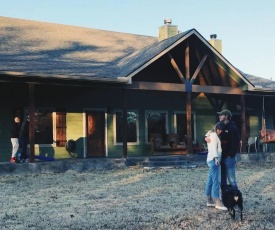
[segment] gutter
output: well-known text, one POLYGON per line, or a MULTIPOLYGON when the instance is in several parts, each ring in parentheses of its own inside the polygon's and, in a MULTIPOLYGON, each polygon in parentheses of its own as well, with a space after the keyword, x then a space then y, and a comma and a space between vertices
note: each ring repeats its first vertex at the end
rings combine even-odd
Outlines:
POLYGON ((3 75, 16 77, 21 78, 26 78, 28 77, 40 79, 38 78, 47 78, 63 80, 76 80, 80 81, 99 82, 118 83, 132 84, 131 83, 131 79, 124 77, 109 78, 105 77, 101 77, 83 76, 70 75, 54 74, 40 74, 28 73, 20 72, 4 71, 0 71, 0 76, 3 75))

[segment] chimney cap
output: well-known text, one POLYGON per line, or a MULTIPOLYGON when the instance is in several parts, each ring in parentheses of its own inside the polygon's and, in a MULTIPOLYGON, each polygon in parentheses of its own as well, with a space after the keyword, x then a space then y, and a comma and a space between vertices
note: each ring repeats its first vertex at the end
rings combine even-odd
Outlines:
POLYGON ((164 24, 171 24, 172 23, 172 19, 164 19, 164 24))
POLYGON ((212 39, 216 39, 217 38, 217 34, 211 34, 210 37, 212 39))

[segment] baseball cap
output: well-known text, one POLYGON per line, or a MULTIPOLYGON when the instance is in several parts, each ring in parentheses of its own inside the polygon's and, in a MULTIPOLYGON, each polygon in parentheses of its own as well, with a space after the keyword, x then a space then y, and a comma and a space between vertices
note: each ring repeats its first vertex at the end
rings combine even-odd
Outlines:
POLYGON ((217 113, 220 115, 227 115, 231 117, 232 117, 232 114, 229 110, 225 109, 220 112, 217 113))

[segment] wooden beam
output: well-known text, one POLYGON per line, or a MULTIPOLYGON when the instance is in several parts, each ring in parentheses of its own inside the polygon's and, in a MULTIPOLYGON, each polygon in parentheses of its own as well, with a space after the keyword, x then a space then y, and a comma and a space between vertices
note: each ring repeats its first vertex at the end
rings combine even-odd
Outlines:
MULTIPOLYGON (((128 89, 145 90, 162 91, 181 92, 186 92, 186 88, 184 84, 171 83, 147 82, 134 82, 130 85, 126 85, 123 87, 128 89)), ((219 94, 239 95, 243 95, 244 93, 241 88, 237 88, 218 86, 210 86, 206 85, 206 86, 197 85, 193 85, 192 88, 192 92, 197 93, 219 94)))
POLYGON ((35 144, 35 138, 34 140, 35 134, 35 122, 34 115, 35 111, 34 98, 34 84, 30 83, 29 86, 29 136, 30 154, 30 162, 34 162, 35 150, 34 146, 35 144))
MULTIPOLYGON (((219 62, 216 58, 212 58, 212 59, 219 67, 225 71, 225 73, 227 73, 232 79, 233 80, 239 84, 240 86, 242 83, 240 79, 242 79, 239 75, 238 77, 240 78, 235 78, 234 76, 230 75, 228 70, 220 63, 219 62)), ((230 67, 229 69, 231 69, 230 67)))
POLYGON ((189 51, 190 49, 189 44, 187 39, 187 43, 185 51, 185 65, 186 75, 186 79, 187 81, 190 80, 190 62, 189 51))
POLYGON ((246 125, 245 108, 245 96, 243 95, 241 95, 241 119, 242 117, 241 122, 242 122, 241 127, 241 152, 246 152, 246 125))
POLYGON ((191 79, 191 83, 193 83, 201 69, 206 60, 207 56, 208 55, 204 55, 204 56, 200 62, 200 63, 194 73, 191 79))
POLYGON ((175 61, 170 52, 168 52, 168 55, 170 59, 170 61, 173 67, 177 73, 181 81, 185 84, 186 84, 186 80, 184 76, 180 70, 178 66, 175 61))
POLYGON ((128 124, 127 123, 127 89, 123 89, 123 97, 122 99, 123 103, 122 107, 124 108, 122 108, 123 114, 123 158, 126 158, 127 156, 127 141, 128 137, 127 128, 128 124))
POLYGON ((185 61, 186 79, 187 82, 186 87, 187 94, 186 97, 186 110, 187 128, 187 149, 188 153, 193 153, 192 144, 193 144, 192 135, 192 124, 191 120, 192 108, 192 84, 190 80, 190 55, 189 51, 190 49, 188 39, 187 42, 185 52, 185 61))

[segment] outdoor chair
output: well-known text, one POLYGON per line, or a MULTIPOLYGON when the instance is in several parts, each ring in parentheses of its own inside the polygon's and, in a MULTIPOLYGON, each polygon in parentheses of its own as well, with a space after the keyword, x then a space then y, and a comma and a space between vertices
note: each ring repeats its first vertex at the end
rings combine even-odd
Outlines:
POLYGON ((257 151, 257 137, 249 137, 248 140, 247 144, 248 148, 248 154, 250 151, 250 147, 253 146, 254 146, 256 153, 257 151))

